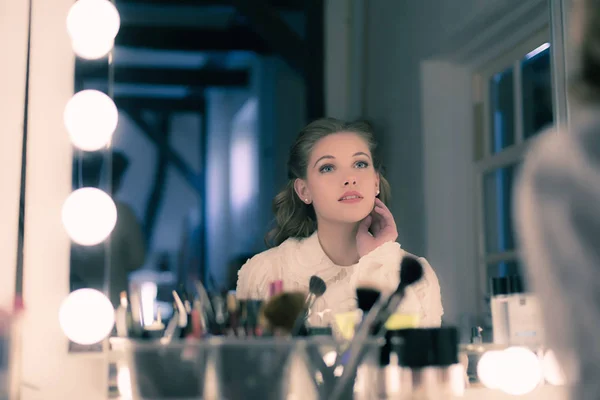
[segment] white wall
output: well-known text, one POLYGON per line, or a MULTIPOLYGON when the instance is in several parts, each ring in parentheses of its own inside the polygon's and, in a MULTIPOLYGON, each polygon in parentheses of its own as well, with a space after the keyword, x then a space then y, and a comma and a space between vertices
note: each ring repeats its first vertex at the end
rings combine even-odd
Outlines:
POLYGON ((264 208, 258 201, 260 186, 259 166, 261 162, 260 157, 260 143, 258 127, 258 97, 250 97, 232 118, 229 154, 229 204, 231 216, 231 234, 227 249, 231 256, 251 251, 256 248, 256 239, 264 233, 260 225, 256 223, 256 218, 264 208))
POLYGON ((425 62, 422 68, 423 139, 424 153, 424 193, 426 213, 426 227, 428 247, 427 256, 430 263, 435 266, 442 289, 443 302, 445 309, 444 321, 462 326, 462 332, 469 332, 470 326, 475 326, 479 303, 475 300, 478 296, 478 285, 479 279, 476 256, 475 211, 473 152, 474 145, 472 128, 473 120, 471 89, 471 75, 469 71, 447 62, 425 62), (432 114, 426 110, 436 110, 432 114))
POLYGON ((271 204, 276 192, 280 190, 287 180, 286 164, 289 150, 298 132, 305 124, 305 94, 303 80, 283 61, 273 56, 256 58, 252 65, 252 79, 249 91, 235 91, 210 88, 207 95, 209 110, 208 167, 207 171, 208 183, 208 264, 216 281, 223 284, 228 276, 227 265, 232 258, 244 254, 261 252, 265 247, 263 240, 272 219, 271 204), (236 179, 232 179, 232 168, 239 161, 231 159, 231 145, 242 136, 256 143, 256 147, 250 151, 257 156, 257 189, 251 196, 253 204, 235 210, 233 206, 235 192, 236 179), (248 219, 249 212, 253 212, 251 229, 240 222, 248 219), (257 113, 253 118, 250 114, 250 107, 257 113), (237 243, 231 246, 232 239, 237 243))
POLYGON ((26 309, 23 330, 23 399, 57 400, 68 399, 106 399, 106 365, 103 359, 86 359, 67 355, 67 340, 59 327, 58 314, 60 304, 68 294, 69 284, 69 240, 61 224, 61 206, 71 190, 71 178, 72 148, 63 123, 63 109, 73 92, 74 59, 64 23, 72 0, 57 0, 50 2, 33 2, 33 17, 31 67, 31 84, 29 118, 25 238, 24 297, 26 309))
POLYGON ((230 186, 229 182, 230 172, 230 163, 229 152, 231 140, 231 121, 237 112, 249 98, 249 93, 246 89, 236 91, 213 88, 206 92, 208 127, 209 135, 207 139, 207 192, 207 263, 213 277, 218 284, 224 282, 227 277, 227 264, 230 260, 229 247, 231 228, 230 186))
POLYGON ((0 201, 0 309, 12 307, 15 288, 15 280, 17 253, 21 161, 24 113, 28 17, 29 5, 27 1, 19 1, 1 0, 0 5, 0 50, 3 66, 0 75, 0 120, 2 124, 2 131, 0 135, 0 186, 2 190, 0 201))
POLYGON ((538 30, 549 20, 545 1, 516 2, 497 0, 461 0, 460 3, 424 0, 417 2, 369 2, 366 33, 367 48, 365 56, 366 116, 374 121, 384 148, 383 155, 394 197, 391 206, 399 228, 399 239, 405 249, 428 257, 439 275, 446 314, 445 322, 466 325, 473 323, 481 298, 476 286, 478 272, 475 254, 474 197, 471 142, 472 138, 471 93, 470 78, 476 66, 491 59, 538 30))

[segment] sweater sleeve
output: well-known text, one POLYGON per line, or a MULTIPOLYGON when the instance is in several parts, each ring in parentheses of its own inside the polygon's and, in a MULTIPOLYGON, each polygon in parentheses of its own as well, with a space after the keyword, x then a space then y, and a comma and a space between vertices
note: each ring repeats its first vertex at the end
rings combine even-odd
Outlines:
POLYGON ((383 244, 360 259, 358 265, 358 272, 353 276, 352 287, 365 283, 375 283, 386 296, 390 294, 397 288, 399 281, 399 275, 400 263, 404 252, 401 248, 399 243, 395 242, 388 242, 383 244))
POLYGON ((248 299, 263 300, 268 297, 269 283, 274 280, 280 279, 276 265, 273 261, 273 252, 266 252, 257 255, 248 260, 239 271, 236 290, 237 297, 240 299, 248 299))
POLYGON ((435 272, 429 263, 425 258, 421 257, 417 259, 421 264, 423 268, 423 275, 422 279, 414 284, 414 289, 421 304, 422 309, 421 316, 421 327, 437 327, 441 326, 443 313, 444 314, 441 297, 441 290, 438 278, 435 272))
MULTIPOLYGON (((387 242, 360 259, 358 271, 353 280, 353 287, 367 282, 376 284, 382 290, 385 296, 391 294, 397 287, 400 281, 400 269, 402 259, 406 256, 414 256, 402 250, 399 244, 395 242, 387 242)), ((419 303, 421 327, 433 327, 440 326, 443 313, 440 285, 436 273, 426 259, 422 257, 416 257, 423 267, 423 278, 406 289, 414 292, 419 303)))

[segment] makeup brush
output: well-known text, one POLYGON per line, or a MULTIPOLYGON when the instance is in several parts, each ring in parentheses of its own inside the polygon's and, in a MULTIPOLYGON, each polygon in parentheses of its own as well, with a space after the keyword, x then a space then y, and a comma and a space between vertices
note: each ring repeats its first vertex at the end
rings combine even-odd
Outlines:
POLYGON ((179 327, 179 313, 175 309, 161 339, 161 344, 169 344, 172 340, 174 336, 179 337, 178 329, 179 327))
POLYGON ((406 256, 401 260, 400 277, 400 282, 395 292, 390 295, 379 312, 380 314, 374 323, 370 332, 371 334, 380 336, 385 325, 390 316, 395 312, 405 296, 405 289, 421 279, 423 275, 423 268, 420 262, 415 258, 411 256, 406 256))
POLYGON ((228 291, 226 299, 227 315, 226 334, 229 336, 245 336, 239 331, 240 307, 239 302, 237 299, 235 291, 228 291))
POLYGON ((173 289, 172 293, 177 309, 178 327, 182 329, 186 327, 188 324, 188 314, 185 306, 184 303, 177 292, 173 289))
POLYGON ((394 313, 405 296, 405 291, 408 286, 420 280, 423 274, 423 268, 417 259, 406 255, 401 261, 400 272, 400 282, 394 292, 385 300, 379 299, 364 318, 349 347, 349 353, 350 357, 344 368, 342 375, 336 385, 329 399, 334 400, 342 399, 346 395, 351 392, 353 379, 364 352, 366 343, 371 335, 378 337, 385 331, 382 329, 390 315, 394 313))
POLYGON ((226 297, 219 293, 211 296, 211 302, 213 309, 215 317, 211 329, 211 334, 216 335, 223 335, 225 334, 227 318, 227 312, 226 297))
POLYGON ((196 281, 195 285, 198 296, 200 300, 204 316, 207 320, 210 329, 215 322, 216 318, 213 306, 210 298, 204 286, 201 281, 196 281))
POLYGON ((290 334, 299 315, 303 315, 305 304, 305 293, 299 292, 282 292, 272 297, 264 306, 261 313, 262 328, 275 334, 282 334, 286 335, 290 334))
POLYGON ((263 307, 263 300, 245 300, 240 302, 242 313, 244 332, 246 336, 262 336, 262 330, 260 325, 259 327, 259 319, 260 313, 263 307))
POLYGON ((381 292, 377 289, 372 284, 368 283, 364 283, 357 287, 356 291, 358 308, 363 311, 363 318, 370 311, 374 304, 378 301, 381 296, 381 292))
POLYGON ((309 281, 309 293, 305 301, 307 313, 311 309, 315 301, 325 293, 327 287, 325 282, 319 277, 313 274, 309 281))
POLYGON ((309 292, 305 299, 305 303, 303 312, 298 315, 291 332, 292 336, 298 336, 299 334, 305 326, 305 322, 309 315, 310 311, 316 300, 324 294, 327 288, 326 283, 319 277, 313 274, 309 281, 309 292))

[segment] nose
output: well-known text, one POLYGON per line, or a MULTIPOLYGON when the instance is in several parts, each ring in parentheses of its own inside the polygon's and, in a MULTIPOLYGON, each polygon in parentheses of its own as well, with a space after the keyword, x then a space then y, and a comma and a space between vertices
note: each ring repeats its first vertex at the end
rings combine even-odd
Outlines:
POLYGON ((350 186, 354 186, 358 183, 357 182, 355 177, 349 177, 344 181, 344 185, 345 187, 350 186))

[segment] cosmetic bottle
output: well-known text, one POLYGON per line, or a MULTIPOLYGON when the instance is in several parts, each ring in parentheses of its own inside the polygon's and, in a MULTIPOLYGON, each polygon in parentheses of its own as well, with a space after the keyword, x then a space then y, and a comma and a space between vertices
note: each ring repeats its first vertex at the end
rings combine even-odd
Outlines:
POLYGON ((542 345, 544 340, 539 303, 535 295, 526 291, 521 276, 511 276, 509 279, 510 293, 508 297, 507 307, 509 332, 509 342, 512 345, 527 346, 533 347, 542 345))
POLYGON ((492 278, 491 291, 491 298, 490 302, 492 319, 492 326, 493 342, 496 344, 509 344, 509 332, 508 309, 508 302, 510 293, 509 280, 507 277, 499 277, 495 278, 492 278))
POLYGON ((129 304, 126 291, 122 291, 120 294, 120 304, 115 313, 115 322, 117 334, 118 337, 129 337, 132 326, 132 322, 131 313, 129 308, 129 304))
POLYGON ((283 281, 281 280, 275 280, 271 282, 270 281, 269 290, 269 298, 274 296, 282 292, 283 292, 283 281))

